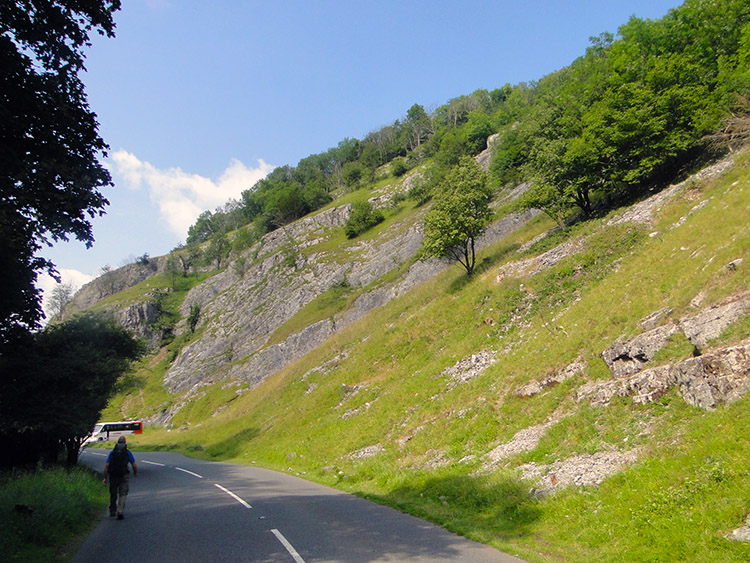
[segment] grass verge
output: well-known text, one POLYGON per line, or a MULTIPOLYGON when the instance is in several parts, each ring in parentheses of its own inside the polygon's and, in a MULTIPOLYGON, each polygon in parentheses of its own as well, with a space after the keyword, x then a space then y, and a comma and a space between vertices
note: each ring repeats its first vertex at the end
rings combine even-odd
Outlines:
POLYGON ((95 516, 107 504, 108 492, 101 484, 100 477, 87 468, 77 467, 72 469, 56 468, 33 471, 16 471, 0 474, 0 552, 4 561, 32 562, 41 561, 66 561, 77 546, 80 536, 90 530, 95 516))

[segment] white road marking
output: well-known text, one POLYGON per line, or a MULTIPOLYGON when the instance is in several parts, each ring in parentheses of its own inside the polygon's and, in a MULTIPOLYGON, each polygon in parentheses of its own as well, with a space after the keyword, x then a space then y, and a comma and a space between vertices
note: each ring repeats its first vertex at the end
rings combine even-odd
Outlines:
POLYGON ((277 529, 271 529, 272 532, 286 549, 293 558, 296 563, 306 563, 290 543, 287 540, 277 529))
POLYGON ((220 484, 215 483, 215 486, 223 491, 232 497, 244 506, 249 509, 253 508, 249 504, 241 498, 234 493, 220 485, 220 484))
POLYGON ((141 460, 143 464, 144 463, 154 465, 162 467, 165 467, 165 464, 160 463, 146 460, 141 460))
POLYGON ((90 455, 94 455, 102 457, 107 457, 108 455, 108 453, 101 453, 89 452, 87 452, 92 454, 90 455))
POLYGON ((202 479, 204 477, 200 475, 191 471, 179 467, 175 467, 175 469, 202 479))

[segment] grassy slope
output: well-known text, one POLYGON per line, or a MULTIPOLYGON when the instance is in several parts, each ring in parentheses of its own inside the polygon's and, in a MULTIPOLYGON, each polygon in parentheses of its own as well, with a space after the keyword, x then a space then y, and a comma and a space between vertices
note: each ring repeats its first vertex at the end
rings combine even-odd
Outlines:
MULTIPOLYGON (((577 226, 567 237, 587 236, 585 251, 532 278, 497 278, 498 267, 514 255, 508 250, 544 227, 543 221, 486 251, 483 270, 468 282, 458 266, 381 308, 254 390, 238 396, 215 385, 182 420, 190 428, 182 432, 150 431, 138 441, 143 446, 181 449, 208 458, 258 464, 295 473, 408 510, 468 536, 533 561, 745 561, 750 559, 750 546, 726 541, 724 535, 741 524, 750 509, 749 398, 709 413, 688 406, 673 392, 651 405, 636 406, 625 398, 602 410, 575 402, 575 388, 586 380, 611 377, 599 354, 617 339, 640 333, 640 320, 657 309, 672 307, 674 319, 694 311, 689 302, 703 291, 703 307, 748 287, 750 172, 746 161, 719 180, 695 186, 661 209, 654 227, 608 226, 601 219, 577 226), (576 454, 641 447, 641 461, 597 488, 570 489, 539 500, 527 495, 532 484, 521 481, 515 467, 524 462, 550 463, 576 454), (553 415, 565 414, 533 451, 518 455, 492 474, 477 473, 481 456, 522 429, 544 422, 553 415), (587 363, 585 375, 529 398, 516 398, 511 391, 579 358, 587 363), (441 371, 481 349, 497 351, 497 363, 464 385, 452 386, 441 371), (674 229, 675 222, 706 198, 709 202, 674 229), (381 453, 365 458, 352 455, 366 447, 378 447, 381 453), (724 266, 740 257, 744 265, 733 271, 724 266)), ((750 323, 745 316, 717 344, 733 342, 750 337, 750 323)), ((660 359, 668 361, 688 356, 691 349, 677 341, 660 359)))

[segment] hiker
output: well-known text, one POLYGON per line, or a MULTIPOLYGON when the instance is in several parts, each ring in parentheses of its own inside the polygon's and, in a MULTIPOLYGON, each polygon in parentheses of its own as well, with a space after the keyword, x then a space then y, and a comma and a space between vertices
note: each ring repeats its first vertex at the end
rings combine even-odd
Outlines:
POLYGON ((104 476, 103 483, 105 486, 109 475, 110 506, 109 504, 110 517, 117 516, 118 521, 124 519, 124 509, 126 500, 129 490, 129 476, 128 463, 132 464, 133 472, 133 476, 137 478, 137 466, 133 454, 127 447, 125 436, 120 436, 117 443, 113 449, 109 454, 104 469, 104 476))

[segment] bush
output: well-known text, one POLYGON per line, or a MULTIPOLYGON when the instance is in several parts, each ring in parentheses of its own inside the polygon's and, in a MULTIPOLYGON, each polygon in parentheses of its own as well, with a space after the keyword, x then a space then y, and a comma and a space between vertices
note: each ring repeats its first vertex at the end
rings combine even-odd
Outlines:
POLYGON ((406 163, 402 157, 399 157, 393 160, 391 169, 394 177, 399 177, 404 175, 409 169, 406 163))
POLYGON ((354 204, 351 214, 344 227, 347 238, 354 238, 368 230, 383 221, 384 217, 381 211, 373 208, 372 204, 366 201, 360 202, 354 204))

